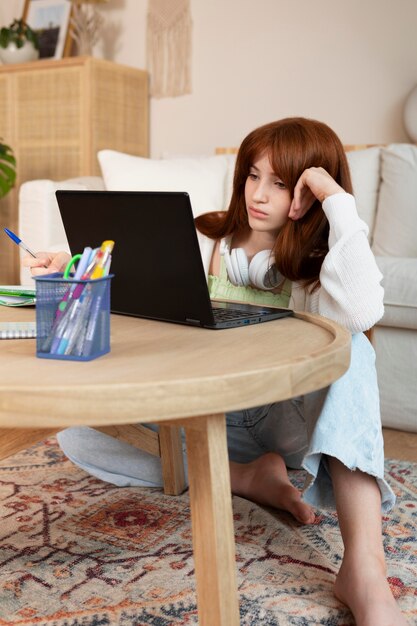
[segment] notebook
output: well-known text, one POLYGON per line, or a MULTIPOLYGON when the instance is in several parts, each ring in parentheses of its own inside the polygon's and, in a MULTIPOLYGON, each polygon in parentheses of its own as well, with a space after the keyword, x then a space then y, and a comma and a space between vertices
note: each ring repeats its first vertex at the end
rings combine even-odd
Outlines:
POLYGON ((215 301, 211 302, 199 247, 190 200, 188 193, 176 192, 73 191, 58 190, 56 195, 71 254, 81 253, 85 246, 99 246, 103 240, 111 239, 115 241, 112 259, 111 311, 117 313, 214 329, 226 328, 264 322, 292 315, 292 310, 215 301))
POLYGON ((36 322, 0 322, 0 339, 13 339, 32 338, 36 338, 36 322))
POLYGON ((8 285, 4 286, 0 286, 0 305, 9 306, 27 306, 34 305, 36 301, 36 290, 30 287, 19 285, 8 285))

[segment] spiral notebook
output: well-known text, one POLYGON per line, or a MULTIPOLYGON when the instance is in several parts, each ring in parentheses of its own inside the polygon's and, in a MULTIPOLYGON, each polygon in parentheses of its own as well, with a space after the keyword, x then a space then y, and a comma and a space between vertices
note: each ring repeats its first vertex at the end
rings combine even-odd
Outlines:
POLYGON ((36 322, 34 321, 32 322, 0 322, 0 339, 21 339, 36 338, 36 322))

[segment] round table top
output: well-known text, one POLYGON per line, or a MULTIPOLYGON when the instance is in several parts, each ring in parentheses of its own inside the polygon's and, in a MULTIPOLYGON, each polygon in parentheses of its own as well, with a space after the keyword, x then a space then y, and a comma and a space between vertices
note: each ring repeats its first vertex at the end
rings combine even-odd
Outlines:
MULTIPOLYGON (((0 427, 49 427, 81 424, 94 426, 156 421, 219 413, 273 402, 303 394, 328 385, 348 370, 350 356, 350 333, 336 324, 322 317, 301 313, 296 316, 250 326, 217 331, 118 315, 111 315, 111 353, 89 362, 66 361, 36 358, 36 340, 0 340, 0 427)), ((1 307, 0 321, 34 319, 35 309, 14 309, 1 307)))

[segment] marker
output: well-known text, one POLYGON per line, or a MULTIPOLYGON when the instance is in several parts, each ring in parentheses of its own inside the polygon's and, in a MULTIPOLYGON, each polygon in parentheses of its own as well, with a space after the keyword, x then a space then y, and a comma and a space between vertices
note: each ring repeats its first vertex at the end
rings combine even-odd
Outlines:
POLYGON ((18 236, 8 229, 4 228, 5 233, 19 246, 28 253, 34 258, 37 258, 35 253, 30 250, 27 246, 18 236))
POLYGON ((95 266, 91 274, 91 279, 95 279, 100 278, 104 275, 107 261, 113 249, 114 245, 114 241, 110 240, 105 240, 102 244, 98 253, 97 253, 95 266))

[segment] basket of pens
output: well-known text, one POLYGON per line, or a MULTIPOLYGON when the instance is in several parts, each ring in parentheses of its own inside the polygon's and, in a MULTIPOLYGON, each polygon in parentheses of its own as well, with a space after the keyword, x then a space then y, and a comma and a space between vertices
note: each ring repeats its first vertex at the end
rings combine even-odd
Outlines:
POLYGON ((94 359, 110 351, 110 286, 113 275, 109 274, 110 258, 113 242, 105 241, 99 250, 93 251, 89 248, 85 249, 82 255, 75 255, 67 266, 65 272, 36 277, 36 311, 37 335, 36 356, 42 358, 85 361, 94 359), (74 276, 70 276, 70 268, 78 260, 78 266, 74 276))

